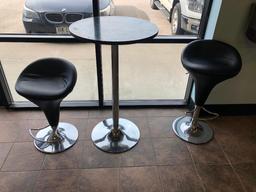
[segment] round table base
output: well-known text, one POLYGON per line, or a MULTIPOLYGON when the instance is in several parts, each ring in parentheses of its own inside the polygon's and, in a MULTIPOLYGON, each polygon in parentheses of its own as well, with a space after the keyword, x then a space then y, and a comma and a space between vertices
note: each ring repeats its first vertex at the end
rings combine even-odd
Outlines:
POLYGON ((58 126, 58 131, 61 136, 62 139, 59 141, 52 143, 47 142, 49 136, 52 131, 51 125, 37 132, 36 137, 38 139, 43 140, 46 142, 42 142, 35 140, 34 139, 34 144, 37 149, 42 152, 47 153, 58 153, 68 149, 69 148, 73 146, 76 142, 78 138, 78 132, 75 126, 71 124, 60 122, 58 126))
POLYGON ((175 120, 172 125, 173 130, 178 137, 187 142, 195 144, 201 144, 209 142, 213 137, 213 131, 206 123, 202 122, 203 121, 198 122, 197 130, 195 132, 191 132, 191 117, 187 116, 182 116, 184 117, 180 117, 175 120))
POLYGON ((103 151, 111 153, 119 153, 127 151, 134 147, 138 142, 140 137, 140 132, 137 126, 132 122, 126 119, 120 118, 119 119, 119 128, 121 132, 121 136, 117 139, 111 137, 111 131, 113 127, 113 119, 111 118, 98 123, 94 128, 91 134, 91 137, 93 142, 96 146, 98 148, 103 151))

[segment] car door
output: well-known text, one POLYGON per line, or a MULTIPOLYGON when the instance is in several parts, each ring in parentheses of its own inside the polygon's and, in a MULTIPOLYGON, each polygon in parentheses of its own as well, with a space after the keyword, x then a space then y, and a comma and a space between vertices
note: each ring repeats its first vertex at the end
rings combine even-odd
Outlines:
POLYGON ((171 10, 172 6, 172 4, 173 0, 160 0, 161 4, 169 11, 171 10))

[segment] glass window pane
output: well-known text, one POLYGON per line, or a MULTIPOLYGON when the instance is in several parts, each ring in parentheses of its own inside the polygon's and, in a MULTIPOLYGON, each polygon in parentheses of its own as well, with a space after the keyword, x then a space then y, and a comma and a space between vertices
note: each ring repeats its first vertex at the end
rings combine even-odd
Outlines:
POLYGON ((115 7, 115 15, 119 15, 136 17, 144 19, 149 20, 157 25, 159 29, 159 35, 182 35, 184 34, 189 35, 193 35, 198 34, 198 31, 205 0, 181 0, 177 1, 167 0, 116 0, 114 1, 115 7))
MULTIPOLYGON (((119 46, 119 80, 120 100, 136 100, 173 99, 184 99, 188 77, 188 76, 180 61, 181 50, 187 45, 185 44, 135 44, 131 45, 125 45, 119 46)), ((104 85, 105 99, 108 100, 112 99, 111 71, 110 46, 103 46, 103 67, 104 85)))
POLYGON ((25 101, 26 99, 18 95, 15 90, 15 83, 18 76, 25 67, 32 62, 36 60, 41 58, 52 57, 62 58, 67 60, 73 63, 77 69, 78 77, 77 82, 72 92, 67 96, 65 100, 98 100, 96 69, 95 53, 94 44, 67 44, 45 43, 0 43, 0 53, 1 63, 3 67, 10 89, 12 95, 15 101, 25 101))
MULTIPOLYGON (((69 34, 68 27, 71 23, 84 18, 91 17, 92 15, 92 0, 75 0, 71 1, 67 0, 63 1, 37 0, 1 0, 0 7, 0 33, 25 33, 32 34, 30 33, 50 34, 69 34)), ((172 3, 178 1, 164 0, 99 0, 100 4, 100 12, 102 16, 114 15, 135 17, 149 20, 158 26, 160 35, 187 34, 197 34, 203 8, 205 0, 181 0, 177 3, 172 3)))

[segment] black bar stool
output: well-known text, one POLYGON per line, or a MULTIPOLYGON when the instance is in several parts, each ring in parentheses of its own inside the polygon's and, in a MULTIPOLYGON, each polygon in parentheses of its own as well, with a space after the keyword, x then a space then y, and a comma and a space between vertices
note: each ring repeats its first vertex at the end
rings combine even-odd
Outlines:
POLYGON ((36 61, 27 66, 22 72, 18 78, 16 84, 16 91, 22 96, 39 106, 43 110, 46 117, 49 123, 48 127, 37 129, 29 129, 31 135, 34 139, 34 144, 37 149, 42 152, 49 153, 56 153, 61 152, 69 148, 74 145, 77 140, 78 136, 78 132, 75 126, 71 124, 67 123, 59 122, 60 106, 61 101, 72 91, 77 79, 77 73, 74 65, 67 61, 62 59, 54 58, 44 58, 36 61), (35 137, 32 133, 32 130, 38 130, 38 131, 35 137))
POLYGON ((195 87, 195 107, 192 116, 185 116, 177 118, 173 123, 172 128, 176 135, 180 138, 188 142, 195 144, 200 144, 209 142, 213 137, 213 130, 204 122, 198 120, 200 111, 214 86, 223 81, 230 78, 235 76, 240 72, 242 64, 241 58, 237 50, 233 47, 225 43, 215 40, 197 40, 187 45, 182 54, 181 59, 183 66, 189 73, 192 77, 194 81, 195 87))

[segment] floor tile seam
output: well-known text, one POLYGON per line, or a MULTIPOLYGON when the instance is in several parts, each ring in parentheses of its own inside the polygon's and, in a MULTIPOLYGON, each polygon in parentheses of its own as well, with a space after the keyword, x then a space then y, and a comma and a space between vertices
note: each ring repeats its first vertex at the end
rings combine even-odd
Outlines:
POLYGON ((55 171, 71 171, 69 170, 79 171, 94 170, 107 169, 111 170, 112 169, 118 169, 133 168, 137 168, 154 167, 158 167, 154 165, 150 166, 141 166, 125 167, 96 167, 80 168, 64 168, 50 169, 46 169, 30 170, 12 170, 0 171, 2 173, 21 173, 25 172, 23 173, 32 172, 38 172, 42 173, 40 172, 55 171))
POLYGON ((14 143, 12 143, 12 144, 3 162, 0 168, 0 169, 2 173, 2 168, 4 167, 4 163, 5 164, 12 149, 14 145, 14 143))
MULTIPOLYGON (((141 167, 147 167, 158 166, 156 162, 151 164, 147 164, 135 165, 122 165, 122 162, 120 164, 120 168, 125 168, 138 167, 136 168, 141 167)), ((122 159, 120 160, 122 161, 122 159)))
MULTIPOLYGON (((118 169, 141 168, 148 168, 157 167, 155 168, 160 167, 173 167, 178 165, 144 165, 140 166, 136 165, 137 166, 128 166, 112 167, 95 167, 79 168, 64 168, 48 169, 32 170, 25 170, 19 171, 21 170, 15 171, 1 171, 4 172, 29 172, 46 171, 55 171, 72 170, 81 170, 81 171, 85 170, 89 170, 106 169, 118 169)), ((186 165, 191 165, 188 163, 184 164, 180 164, 179 166, 186 165)))
MULTIPOLYGON (((47 169, 42 168, 40 169, 22 170, 6 170, 0 171, 1 172, 30 172, 47 171, 55 171, 72 170, 85 170, 102 169, 125 169, 134 168, 138 168, 161 167, 172 167, 177 166, 192 165, 189 163, 185 163, 181 164, 174 164, 156 165, 145 165, 127 166, 109 167, 96 167, 78 168, 65 168, 47 169)), ((219 166, 217 165, 212 165, 215 166, 219 166)))
MULTIPOLYGON (((42 154, 44 155, 43 160, 41 164, 40 170, 44 170, 44 168, 46 160, 47 154, 45 153, 42 154)), ((37 151, 40 153, 41 153, 43 152, 37 151)))
POLYGON ((118 168, 118 183, 117 181, 118 185, 117 190, 118 192, 121 191, 121 168, 118 168))
POLYGON ((37 181, 40 180, 42 174, 42 170, 39 170, 39 172, 36 178, 35 179, 35 180, 32 187, 32 192, 36 192, 37 191, 36 188, 37 181))
POLYGON ((241 178, 240 177, 240 176, 237 172, 232 164, 230 166, 235 175, 239 182, 244 192, 247 192, 246 188, 243 183, 241 178))
MULTIPOLYGON (((0 142, 0 144, 3 143, 3 144, 6 143, 33 143, 34 140, 24 140, 22 141, 21 139, 20 141, 8 142, 0 142)), ((81 139, 76 140, 78 141, 91 141, 91 139, 83 138, 81 139)), ((31 137, 31 139, 32 139, 32 138, 31 137)))
POLYGON ((3 141, 5 142, 1 141, 0 140, 0 144, 5 144, 12 143, 12 144, 16 142, 14 141, 5 141, 7 142, 3 141))
POLYGON ((76 168, 67 168, 65 169, 45 169, 41 170, 42 172, 53 171, 75 171, 80 174, 82 173, 80 172, 84 169, 76 168))
MULTIPOLYGON (((46 120, 45 117, 39 118, 33 118, 29 117, 24 119, 25 120, 46 120)), ((20 120, 20 119, 19 118, 19 120, 20 120)))
MULTIPOLYGON (((23 120, 24 122, 28 120, 29 119, 23 119, 25 118, 19 119, 20 118, 17 118, 13 119, 2 119, 4 120, 0 119, 0 122, 12 122, 16 123, 17 120, 23 120)), ((18 121, 17 123, 19 123, 18 121)))
POLYGON ((216 142, 219 147, 223 153, 229 165, 232 167, 232 163, 228 155, 225 151, 223 147, 220 143, 218 139, 216 137, 216 142))
MULTIPOLYGON (((120 118, 145 118, 148 116, 146 115, 126 115, 121 113, 123 112, 120 112, 120 118)), ((112 114, 111 113, 111 115, 112 115, 112 114)))
POLYGON ((14 141, 15 144, 26 143, 33 143, 34 139, 33 141, 31 137, 31 140, 20 140, 14 141))
POLYGON ((242 180, 237 172, 234 167, 228 155, 220 144, 217 138, 216 141, 220 148, 224 154, 224 155, 227 160, 229 164, 229 165, 234 173, 240 184, 244 192, 248 192, 247 191, 242 181, 242 180))
MULTIPOLYGON (((1 171, 1 173, 22 173, 35 172, 39 172, 54 171, 63 171, 67 170, 65 171, 74 170, 79 170, 77 171, 82 170, 84 169, 76 168, 62 168, 64 169, 58 168, 60 169, 46 169, 30 170, 15 170, 17 171, 13 170, 1 171)), ((104 169, 106 169, 105 167, 104 169)), ((89 168, 88 170, 90 170, 89 168)))
POLYGON ((173 118, 177 118, 185 115, 157 115, 151 116, 153 115, 149 116, 146 117, 150 118, 167 118, 168 117, 173 118))
MULTIPOLYGON (((144 116, 140 115, 142 116, 138 115, 139 116, 133 115, 124 115, 120 114, 119 117, 122 118, 141 118, 153 117, 155 116, 142 115, 144 116)), ((104 116, 89 116, 88 118, 96 119, 101 118, 112 118, 112 114, 104 116)), ((159 117, 157 116, 156 116, 154 117, 159 117)), ((164 115, 163 117, 165 117, 164 115)))
POLYGON ((0 173, 30 173, 35 172, 39 172, 42 170, 22 170, 20 171, 0 171, 0 173))
MULTIPOLYGON (((223 154, 226 161, 226 163, 209 163, 205 162, 207 163, 200 162, 196 162, 198 161, 194 160, 195 165, 203 164, 204 165, 211 165, 209 166, 214 165, 230 165, 230 163, 227 158, 224 151, 223 150, 219 144, 216 139, 215 139, 218 146, 223 154)), ((192 157, 193 157, 192 152, 190 152, 192 157)), ((188 148, 189 150, 189 147, 188 148)))
POLYGON ((256 165, 256 161, 248 161, 244 162, 232 163, 233 166, 246 165, 256 165))
MULTIPOLYGON (((91 118, 87 117, 76 117, 72 116, 70 117, 62 117, 60 118, 60 122, 68 120, 74 120, 72 119, 76 120, 79 119, 80 120, 84 119, 87 120, 91 118)), ((95 119, 97 119, 96 117, 95 119)))
MULTIPOLYGON (((153 140, 154 139, 150 138, 149 137, 151 145, 153 150, 153 154, 155 159, 155 166, 157 166, 157 155, 156 151, 153 140)), ((150 132, 149 133, 151 136, 151 130, 149 129, 150 132)))
MULTIPOLYGON (((23 131, 23 127, 24 128, 23 126, 21 130, 20 128, 17 132, 17 134, 15 138, 14 142, 15 144, 18 139, 20 135, 23 131)), ((28 125, 28 120, 26 120, 26 122, 25 127, 26 125, 25 129, 27 129, 27 133, 29 134, 29 128, 28 130, 29 123, 28 125)), ((25 130, 24 131, 25 133, 25 130)))
POLYGON ((160 175, 160 172, 159 167, 162 167, 160 166, 156 166, 157 174, 158 174, 158 178, 160 183, 159 183, 161 188, 161 192, 165 192, 164 183, 160 175))
MULTIPOLYGON (((152 139, 150 140, 157 139, 172 139, 176 137, 174 136, 160 137, 145 136, 141 136, 140 139, 152 139)), ((83 139, 78 139, 78 141, 92 141, 91 138, 81 138, 83 139)), ((27 142, 29 141, 24 141, 27 142)))
POLYGON ((80 141, 91 141, 92 143, 92 139, 90 138, 85 138, 79 139, 79 135, 78 138, 77 142, 80 141))
MULTIPOLYGON (((71 116, 71 117, 60 117, 60 121, 65 120, 65 118, 69 119, 70 118, 70 119, 99 119, 102 118, 102 119, 108 119, 108 118, 112 118, 112 115, 109 115, 109 116, 88 116, 88 117, 75 117, 75 116, 71 116), (61 119, 61 118, 64 118, 64 119, 61 119)), ((123 115, 120 115, 120 118, 150 118, 150 117, 154 117, 157 118, 157 117, 175 117, 176 118, 183 115, 154 115, 152 116, 151 114, 150 116, 146 115, 145 116, 126 116, 127 115, 123 116, 123 115)), ((31 118, 31 117, 28 117, 28 118, 20 118, 20 119, 24 119, 24 120, 45 120, 45 118, 43 117, 42 118, 31 118)), ((2 120, 0 119, 0 121, 14 121, 15 119, 10 119, 10 120, 8 119, 8 120, 2 120)))
POLYGON ((136 168, 151 167, 172 167, 177 166, 192 165, 189 163, 183 163, 179 164, 166 164, 162 165, 164 164, 160 165, 161 164, 157 165, 148 165, 138 166, 139 165, 135 166, 119 167, 122 168, 136 168))
POLYGON ((230 166, 230 164, 228 163, 211 163, 197 162, 195 160, 195 165, 202 165, 215 166, 230 166))
POLYGON ((118 187, 118 191, 122 190, 121 189, 121 184, 120 186, 121 180, 121 169, 128 168, 128 169, 131 168, 146 168, 144 167, 149 168, 155 168, 155 169, 157 173, 157 177, 159 182, 158 185, 160 185, 161 190, 158 192, 164 192, 160 176, 158 169, 158 166, 152 165, 154 166, 140 166, 124 167, 120 167, 118 171, 119 171, 119 176, 118 180, 119 178, 118 187))
MULTIPOLYGON (((133 168, 137 168, 154 167, 172 167, 177 166, 192 165, 188 163, 182 163, 180 164, 152 164, 138 165, 128 166, 126 165, 122 166, 122 165, 115 167, 108 167, 110 166, 102 167, 82 167, 84 166, 79 167, 79 166, 67 168, 63 167, 64 168, 43 168, 39 170, 45 171, 50 170, 84 170, 101 169, 116 169, 133 168)), ((4 172, 20 172, 19 170, 17 171, 1 171, 4 172)), ((37 170, 31 170, 34 171, 39 171, 37 170)), ((27 171, 32 171, 30 170, 29 170, 27 171)))
POLYGON ((11 169, 1 170, 0 172, 31 172, 36 171, 40 171, 43 169, 38 168, 36 169, 17 169, 13 170, 11 169))
POLYGON ((156 139, 172 139, 176 138, 175 134, 174 136, 171 135, 167 135, 169 136, 152 136, 149 138, 156 139))
POLYGON ((71 120, 81 120, 85 119, 83 120, 94 119, 98 119, 96 118, 82 117, 66 116, 68 117, 61 117, 59 121, 64 121, 68 120, 66 121, 71 120))
POLYGON ((26 143, 32 143, 32 145, 34 140, 30 140, 32 141, 17 141, 11 142, 15 144, 26 143))
POLYGON ((79 192, 80 190, 80 183, 82 176, 81 178, 82 174, 80 169, 77 170, 79 171, 77 175, 78 177, 78 179, 76 181, 76 191, 79 192))
MULTIPOLYGON (((160 163, 157 162, 155 166, 180 166, 187 165, 191 165, 193 164, 190 164, 194 162, 190 159, 190 161, 186 160, 186 162, 178 163, 177 162, 173 163, 172 162, 170 163, 171 162, 167 163, 163 163, 159 162, 160 163)), ((197 165, 199 164, 194 164, 197 165)))
POLYGON ((89 116, 88 119, 102 119, 103 120, 112 118, 112 115, 108 116, 89 116))
MULTIPOLYGON (((82 192, 80 189, 82 178, 82 171, 85 169, 78 169, 79 171, 78 177, 79 175, 77 182, 76 181, 77 189, 76 191, 78 192, 82 192)), ((117 180, 118 178, 117 185, 117 192, 121 191, 120 190, 120 186, 119 188, 120 184, 120 169, 116 168, 113 169, 119 169, 117 170, 118 172, 118 176, 117 180)), ((85 170, 87 170, 86 168, 85 170)))
POLYGON ((192 161, 192 165, 194 170, 196 174, 198 179, 199 179, 200 185, 203 191, 206 192, 206 190, 207 192, 206 187, 201 176, 200 175, 196 165, 195 160, 192 154, 189 149, 187 142, 186 145, 188 152, 189 150, 190 157, 192 161))

